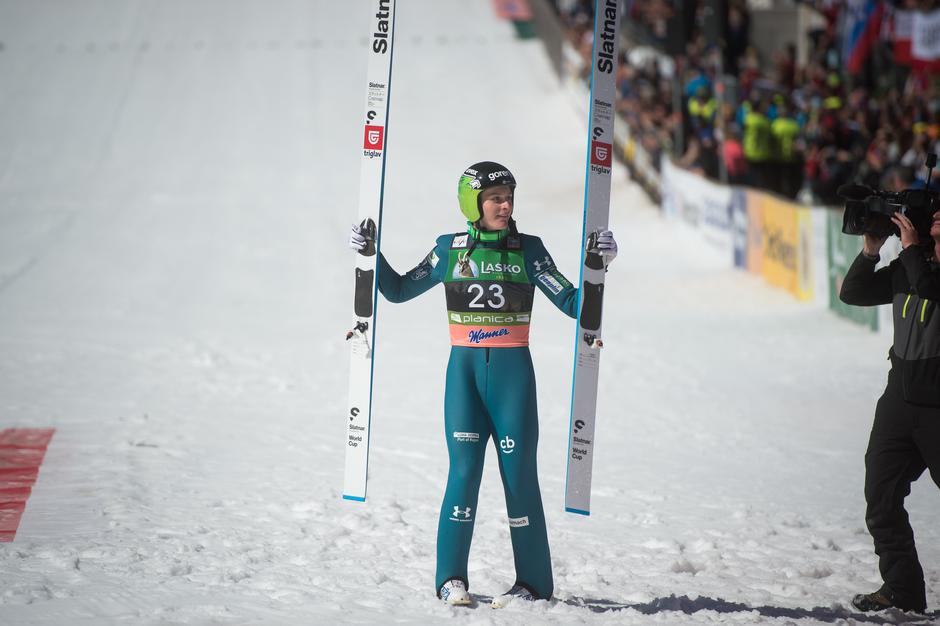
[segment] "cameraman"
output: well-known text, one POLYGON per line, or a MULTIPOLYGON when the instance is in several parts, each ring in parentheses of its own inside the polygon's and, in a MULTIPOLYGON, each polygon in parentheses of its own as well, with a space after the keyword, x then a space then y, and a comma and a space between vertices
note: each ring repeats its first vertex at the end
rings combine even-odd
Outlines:
POLYGON ((894 332, 893 345, 889 352, 891 363, 886 389, 877 404, 865 462, 866 524, 873 538, 884 585, 876 592, 854 596, 853 605, 861 611, 879 611, 890 607, 921 612, 926 610, 924 574, 918 559, 911 527, 903 505, 912 483, 928 468, 935 483, 940 487, 940 311, 940 211, 933 214, 929 232, 931 242, 921 246, 921 238, 908 216, 897 213, 890 218, 900 231, 902 250, 897 260, 876 271, 880 249, 887 237, 865 233, 863 250, 853 263, 843 282, 840 297, 846 304, 864 306, 893 303, 894 332))

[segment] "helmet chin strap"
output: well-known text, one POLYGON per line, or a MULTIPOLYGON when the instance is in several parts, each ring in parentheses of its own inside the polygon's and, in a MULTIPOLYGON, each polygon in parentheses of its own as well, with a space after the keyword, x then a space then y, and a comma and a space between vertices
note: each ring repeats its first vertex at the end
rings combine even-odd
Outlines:
POLYGON ((497 231, 489 231, 483 230, 480 226, 480 219, 473 222, 468 222, 471 232, 470 242, 465 252, 461 254, 459 252, 457 259, 460 269, 461 275, 471 277, 472 275, 469 264, 469 258, 479 241, 498 241, 504 238, 507 234, 513 236, 517 236, 518 232, 515 221, 510 215, 508 228, 497 231))

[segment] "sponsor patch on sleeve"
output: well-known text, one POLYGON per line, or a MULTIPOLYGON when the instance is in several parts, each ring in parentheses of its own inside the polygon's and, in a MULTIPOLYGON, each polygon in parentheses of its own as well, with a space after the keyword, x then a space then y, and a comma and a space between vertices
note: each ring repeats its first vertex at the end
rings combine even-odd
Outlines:
POLYGON ((419 281, 431 274, 432 267, 426 258, 423 262, 407 273, 412 281, 419 281))
POLYGON ((453 240, 451 248, 456 249, 463 248, 467 247, 469 235, 467 233, 463 233, 455 236, 453 240))
POLYGON ((429 275, 436 266, 439 260, 433 248, 419 265, 410 271, 408 275, 413 281, 418 281, 429 275))
POLYGON ((558 295, 564 288, 563 283, 551 273, 545 272, 537 276, 537 279, 554 295, 558 295))

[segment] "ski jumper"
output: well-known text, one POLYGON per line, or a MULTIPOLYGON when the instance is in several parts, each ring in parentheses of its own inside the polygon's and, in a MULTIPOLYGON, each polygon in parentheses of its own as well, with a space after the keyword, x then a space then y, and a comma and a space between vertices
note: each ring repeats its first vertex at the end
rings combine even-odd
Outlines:
POLYGON ((436 589, 450 578, 462 579, 469 589, 467 568, 488 438, 493 437, 505 494, 517 580, 542 598, 550 598, 553 592, 550 553, 537 475, 538 422, 535 377, 528 346, 529 324, 536 285, 564 313, 575 318, 579 292, 559 271, 539 238, 506 230, 496 232, 478 231, 471 226, 468 232, 439 236, 433 249, 421 263, 403 276, 397 274, 380 254, 378 269, 378 287, 387 300, 400 303, 415 297, 439 283, 444 283, 452 348, 446 373, 445 428, 450 467, 438 524, 436 589))

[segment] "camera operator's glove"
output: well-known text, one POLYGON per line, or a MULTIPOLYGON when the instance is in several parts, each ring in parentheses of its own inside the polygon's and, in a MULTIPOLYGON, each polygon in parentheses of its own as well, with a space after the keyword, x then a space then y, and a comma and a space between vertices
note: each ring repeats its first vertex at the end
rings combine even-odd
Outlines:
POLYGON ((598 233, 597 247, 604 259, 604 265, 608 266, 616 257, 618 253, 618 245, 611 230, 605 230, 598 233))
POLYGON ((360 226, 353 224, 351 230, 348 244, 351 249, 360 252, 365 249, 367 242, 366 238, 362 232, 360 226))

